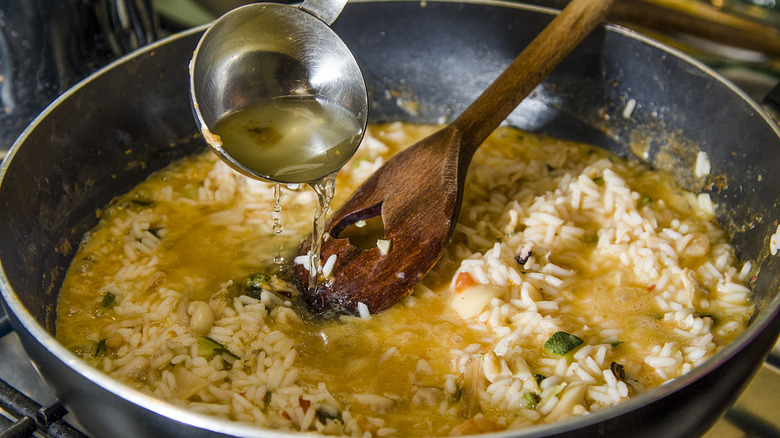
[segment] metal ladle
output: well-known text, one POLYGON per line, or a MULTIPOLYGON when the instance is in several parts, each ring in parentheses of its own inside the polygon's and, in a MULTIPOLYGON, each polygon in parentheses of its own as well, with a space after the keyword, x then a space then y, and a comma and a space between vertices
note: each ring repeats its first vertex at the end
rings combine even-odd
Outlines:
POLYGON ((339 15, 348 0, 306 0, 300 7, 271 3, 251 4, 234 9, 217 19, 202 36, 190 62, 190 92, 195 120, 207 142, 224 161, 236 170, 250 177, 277 183, 311 183, 338 171, 356 151, 365 130, 368 106, 366 85, 359 67, 351 52, 329 26, 339 15), (241 134, 247 139, 253 135, 258 145, 236 147, 236 142, 214 132, 225 118, 258 105, 271 108, 264 112, 271 115, 254 126, 247 122, 241 134), (284 112, 307 122, 293 120, 288 127, 273 127, 275 110, 280 118, 284 112), (341 122, 336 129, 321 113, 335 110, 341 122), (297 135, 306 141, 290 140, 297 135), (291 136, 285 143, 284 136, 291 136))

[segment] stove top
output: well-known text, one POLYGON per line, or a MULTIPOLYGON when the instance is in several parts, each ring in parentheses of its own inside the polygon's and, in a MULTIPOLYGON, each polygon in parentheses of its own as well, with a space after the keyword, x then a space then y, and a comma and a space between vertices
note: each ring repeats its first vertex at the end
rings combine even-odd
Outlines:
POLYGON ((67 417, 67 411, 50 392, 27 357, 18 338, 12 330, 9 323, 2 310, 0 310, 0 358, 0 437, 5 438, 40 437, 58 437, 83 438, 87 436, 70 423, 76 423, 67 417))

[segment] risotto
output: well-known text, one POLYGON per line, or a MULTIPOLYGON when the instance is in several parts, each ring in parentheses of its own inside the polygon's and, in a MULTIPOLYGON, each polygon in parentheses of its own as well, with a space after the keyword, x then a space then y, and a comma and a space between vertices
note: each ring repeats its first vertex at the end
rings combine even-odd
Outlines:
MULTIPOLYGON (((56 337, 82 359, 124 383, 173 404, 226 419, 275 429, 355 436, 447 436, 523 428, 583 415, 607 408, 682 375, 717 352, 746 328, 752 309, 746 282, 751 266, 740 267, 723 231, 718 227, 709 195, 686 192, 672 185, 670 177, 596 148, 500 127, 477 152, 470 169, 459 223, 443 258, 408 298, 381 314, 326 319, 307 313, 283 279, 299 242, 309 233, 316 198, 312 190, 283 188, 280 217, 274 210, 274 187, 239 176, 208 152, 169 165, 100 212, 100 223, 85 237, 65 280, 58 303, 56 337), (282 233, 274 233, 274 218, 281 219, 282 233)), ((397 124, 370 126, 362 147, 337 177, 335 207, 389 156, 437 127, 397 124)))

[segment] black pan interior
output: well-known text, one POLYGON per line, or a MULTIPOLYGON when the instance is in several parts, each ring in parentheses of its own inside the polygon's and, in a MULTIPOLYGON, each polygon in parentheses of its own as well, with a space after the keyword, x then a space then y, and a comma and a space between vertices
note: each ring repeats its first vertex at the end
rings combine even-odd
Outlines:
MULTIPOLYGON (((768 256, 768 239, 777 226, 780 157, 778 135, 757 108, 711 74, 655 46, 613 30, 598 29, 508 118, 510 123, 522 129, 592 143, 630 156, 627 144, 643 145, 653 165, 673 171, 688 188, 710 190, 720 220, 727 228, 742 260, 752 260, 758 274, 754 285, 759 308, 765 308, 776 295, 780 281, 777 258, 768 256), (692 166, 699 148, 707 152, 714 172, 705 182, 690 178, 692 166), (629 118, 622 115, 632 98, 637 106, 629 118)), ((196 132, 189 107, 187 65, 200 33, 194 32, 168 44, 157 45, 88 80, 58 102, 24 134, 12 152, 0 190, 0 220, 3 230, 0 242, 0 259, 10 284, 37 320, 53 333, 56 296, 64 274, 84 232, 97 222, 95 211, 170 161, 206 147, 196 132)), ((478 4, 438 2, 405 2, 390 4, 350 3, 333 26, 357 56, 369 88, 371 122, 400 120, 428 123, 447 121, 460 113, 550 19, 549 13, 478 4)))

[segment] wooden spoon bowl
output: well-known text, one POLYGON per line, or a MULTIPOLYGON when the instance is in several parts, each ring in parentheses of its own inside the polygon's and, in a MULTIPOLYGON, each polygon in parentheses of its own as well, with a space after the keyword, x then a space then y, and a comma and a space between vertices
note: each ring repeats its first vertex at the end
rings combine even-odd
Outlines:
MULTIPOLYGON (((349 314, 358 313, 358 303, 363 303, 372 314, 383 310, 410 294, 413 288, 430 270, 441 256, 452 235, 461 206, 465 178, 470 161, 479 146, 535 87, 600 23, 616 0, 573 0, 523 51, 491 85, 453 122, 394 156, 360 186, 328 221, 325 228, 330 237, 322 243, 321 261, 335 254, 336 260, 331 276, 318 284, 316 288, 309 288, 309 272, 300 265, 296 265, 295 276, 308 304, 317 312, 332 311, 349 314), (340 235, 348 226, 380 215, 384 226, 384 239, 391 241, 389 252, 383 255, 378 246, 362 250, 340 235)), ((299 254, 306 254, 311 247, 309 239, 300 246, 299 254)))

